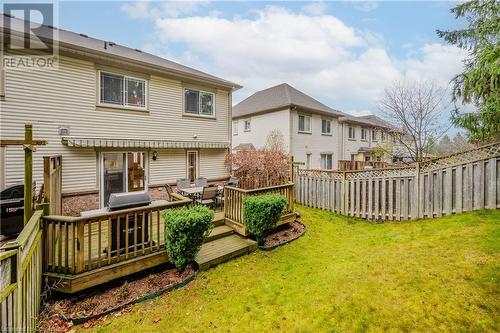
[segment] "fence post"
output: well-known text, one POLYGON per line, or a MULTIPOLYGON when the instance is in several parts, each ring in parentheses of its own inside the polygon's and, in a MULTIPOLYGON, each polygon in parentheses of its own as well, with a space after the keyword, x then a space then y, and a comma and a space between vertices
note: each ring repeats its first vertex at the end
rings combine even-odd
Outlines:
POLYGON ((27 224, 32 214, 33 195, 32 190, 33 185, 32 176, 32 154, 34 147, 32 144, 33 135, 32 134, 32 124, 25 124, 24 155, 24 224, 27 224))
POLYGON ((346 173, 344 170, 343 175, 343 193, 342 199, 343 197, 342 210, 343 215, 348 215, 348 184, 346 178, 346 173))
POLYGON ((420 162, 416 163, 415 173, 416 171, 415 180, 415 196, 414 200, 416 201, 416 209, 415 216, 413 216, 413 218, 417 218, 422 215, 421 214, 421 210, 422 208, 420 204, 421 200, 420 199, 421 192, 420 194, 420 162))

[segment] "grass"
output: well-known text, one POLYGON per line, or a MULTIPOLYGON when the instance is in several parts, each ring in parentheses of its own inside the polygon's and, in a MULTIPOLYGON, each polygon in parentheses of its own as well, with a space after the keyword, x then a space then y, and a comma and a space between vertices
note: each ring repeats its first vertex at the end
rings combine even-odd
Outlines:
POLYGON ((292 331, 307 332, 364 332, 409 331, 498 332, 500 328, 499 318, 500 298, 499 286, 500 272, 500 211, 483 211, 437 219, 398 223, 372 224, 361 220, 337 216, 323 211, 298 206, 303 221, 308 227, 307 234, 295 242, 270 252, 257 252, 221 265, 214 269, 202 273, 188 286, 149 302, 136 305, 131 312, 108 320, 84 332, 179 332, 225 331, 240 332, 292 331))

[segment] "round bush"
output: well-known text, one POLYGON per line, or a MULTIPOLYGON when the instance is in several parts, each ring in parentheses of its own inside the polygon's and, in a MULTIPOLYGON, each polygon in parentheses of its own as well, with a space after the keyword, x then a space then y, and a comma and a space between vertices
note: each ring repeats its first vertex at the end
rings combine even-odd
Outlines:
POLYGON ((200 205, 188 208, 184 207, 164 210, 162 215, 165 223, 165 237, 166 249, 169 256, 169 260, 176 266, 179 271, 183 271, 187 265, 194 260, 202 245, 205 238, 209 234, 213 227, 213 222, 214 212, 208 208, 200 205))
POLYGON ((276 228, 276 226, 288 202, 284 196, 277 194, 263 194, 265 195, 250 196, 244 199, 244 223, 249 232, 255 236, 259 244, 262 245, 270 231, 276 228))

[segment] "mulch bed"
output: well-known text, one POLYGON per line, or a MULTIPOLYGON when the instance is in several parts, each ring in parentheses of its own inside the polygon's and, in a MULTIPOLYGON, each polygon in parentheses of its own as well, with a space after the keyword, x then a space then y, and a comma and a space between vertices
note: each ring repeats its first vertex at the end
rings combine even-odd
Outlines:
POLYGON ((297 221, 295 221, 290 223, 282 225, 277 228, 277 231, 267 237, 265 243, 258 247, 264 250, 270 250, 290 242, 300 237, 305 233, 306 229, 305 225, 297 221))
POLYGON ((59 300, 51 300, 46 303, 40 317, 38 330, 42 332, 67 332, 75 324, 84 323, 83 327, 87 328, 92 326, 97 323, 105 321, 108 316, 119 316, 126 312, 130 311, 132 304, 150 299, 163 293, 184 285, 193 279, 196 273, 194 267, 187 267, 184 272, 179 273, 176 268, 170 267, 161 271, 157 271, 147 275, 143 274, 135 278, 108 284, 91 293, 80 294, 71 298, 67 298, 59 300))

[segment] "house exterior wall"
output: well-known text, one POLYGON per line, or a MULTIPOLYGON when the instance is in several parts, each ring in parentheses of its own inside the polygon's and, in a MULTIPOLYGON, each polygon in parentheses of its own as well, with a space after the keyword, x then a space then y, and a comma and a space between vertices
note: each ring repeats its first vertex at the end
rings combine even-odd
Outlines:
POLYGON ((310 168, 316 169, 321 167, 320 161, 321 161, 320 154, 332 154, 332 164, 333 168, 337 167, 339 156, 339 126, 338 119, 334 117, 330 117, 299 110, 291 110, 291 131, 292 153, 295 162, 300 162, 307 163, 307 154, 310 154, 310 168), (311 117, 311 133, 300 133, 298 130, 299 114, 310 115, 311 117), (322 134, 322 119, 331 119, 332 135, 326 135, 322 134))
MULTIPOLYGON (((63 155, 63 192, 72 192, 98 190, 98 150, 91 148, 74 148, 63 145, 59 133, 59 126, 69 127, 71 136, 180 140, 192 140, 195 134, 198 141, 230 142, 230 119, 231 115, 230 92, 203 86, 198 88, 213 92, 215 96, 215 119, 187 116, 183 114, 184 86, 194 87, 180 81, 147 74, 149 111, 136 111, 121 109, 104 108, 97 105, 97 70, 101 67, 92 62, 61 56, 58 70, 6 71, 6 98, 1 102, 0 125, 1 138, 23 138, 24 123, 32 123, 34 139, 48 139, 48 145, 37 147, 33 160, 34 179, 39 185, 43 179, 43 156, 52 155, 63 155)), ((149 153, 149 175, 147 182, 151 184, 158 184, 186 175, 186 153, 184 149, 158 150, 159 160, 153 161, 149 149, 141 149, 149 153)), ((23 180, 23 149, 18 146, 9 146, 5 148, 5 185, 23 180)), ((201 150, 199 155, 200 161, 200 175, 221 176, 226 174, 223 164, 226 149, 218 149, 213 151, 201 150)), ((112 72, 123 73, 122 68, 108 68, 112 72)))
MULTIPOLYGON (((362 126, 355 124, 350 124, 344 121, 341 125, 342 128, 341 131, 343 135, 342 146, 340 150, 342 158, 339 159, 347 160, 351 160, 351 155, 354 154, 355 155, 354 160, 364 160, 365 154, 359 154, 358 150, 363 147, 371 148, 382 147, 387 147, 391 146, 391 136, 386 132, 386 139, 384 142, 381 138, 381 130, 377 128, 378 134, 377 140, 372 140, 372 132, 375 128, 368 126, 362 126), (355 130, 355 139, 349 139, 349 127, 353 127, 355 130), (367 130, 367 140, 361 140, 361 129, 364 128, 367 130)), ((381 161, 391 162, 389 154, 385 154, 381 161)))
POLYGON ((232 131, 232 147, 234 148, 240 144, 251 143, 258 149, 262 148, 265 145, 268 134, 277 128, 283 134, 286 152, 289 152, 290 142, 290 113, 289 109, 284 109, 284 110, 252 115, 248 117, 240 117, 233 120, 232 126, 236 127, 237 133, 232 131), (245 131, 244 126, 245 120, 250 120, 251 126, 250 131, 245 131))

